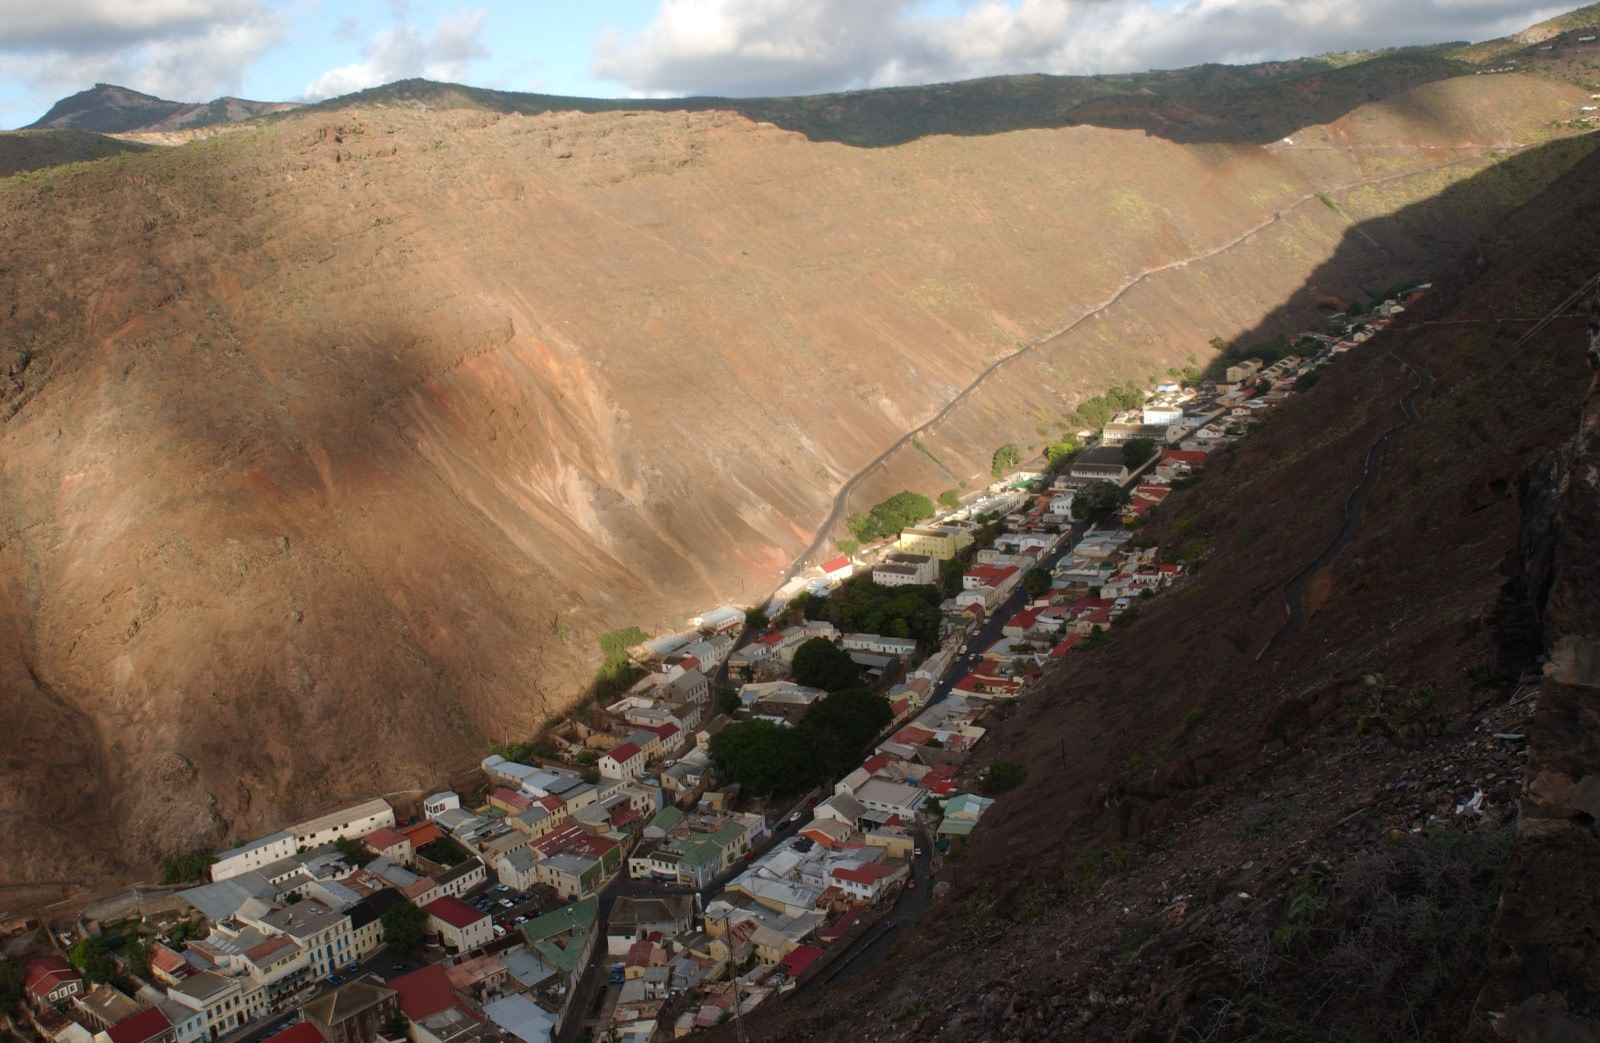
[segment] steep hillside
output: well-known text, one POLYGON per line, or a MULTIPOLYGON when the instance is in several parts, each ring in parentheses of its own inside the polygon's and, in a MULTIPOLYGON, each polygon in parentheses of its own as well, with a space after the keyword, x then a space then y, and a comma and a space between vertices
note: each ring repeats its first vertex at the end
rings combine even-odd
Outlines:
POLYGON ((0 179, 19 173, 98 159, 125 153, 146 151, 150 145, 121 141, 96 133, 57 130, 0 132, 0 179))
POLYGON ((1531 148, 1586 97, 1578 89, 1519 77, 1466 77, 1422 86, 1299 134, 1294 145, 1181 144, 1143 131, 1081 126, 854 150, 720 113, 491 114, 370 108, 300 113, 178 149, 10 179, 0 189, 7 225, 0 407, 0 693, 13 728, 0 821, 9 874, 87 878, 249 832, 352 795, 424 785, 577 699, 594 667, 595 634, 620 626, 670 624, 714 601, 763 598, 829 515, 839 486, 908 431, 934 418, 995 361, 1017 355, 949 414, 917 465, 890 465, 872 480, 933 490, 986 473, 991 449, 1114 381, 1164 371, 1208 350, 1196 331, 1243 331, 1308 285, 1328 294, 1431 267, 1497 214, 1534 194, 1581 154, 1582 146, 1531 148), (1353 221, 1370 247, 1343 252, 1353 221))
POLYGON ((237 122, 298 107, 295 103, 254 101, 225 97, 206 103, 174 102, 114 85, 102 83, 57 102, 44 116, 24 129, 35 130, 53 129, 103 133, 161 132, 237 122))
POLYGON ((1151 536, 1205 563, 1180 590, 1151 602, 1110 646, 1079 656, 997 723, 990 749, 1027 765, 1026 784, 1002 798, 942 877, 935 908, 880 964, 750 1020, 751 1035, 772 1040, 833 1039, 843 1023, 877 1039, 1590 1039, 1599 1021, 1592 956, 1594 898, 1585 873, 1593 856, 1594 684, 1594 408, 1587 305, 1600 269, 1600 158, 1592 155, 1498 225, 1437 276, 1434 291, 1395 327, 1353 352, 1243 444, 1213 460, 1200 487, 1172 496, 1152 518, 1151 536), (1285 632, 1285 588, 1331 545, 1332 563, 1309 574, 1303 627, 1285 632), (1354 503, 1357 523, 1349 543, 1334 543, 1354 503), (1531 670, 1548 653, 1547 682, 1531 670), (1365 501, 1349 498, 1374 473, 1365 501))

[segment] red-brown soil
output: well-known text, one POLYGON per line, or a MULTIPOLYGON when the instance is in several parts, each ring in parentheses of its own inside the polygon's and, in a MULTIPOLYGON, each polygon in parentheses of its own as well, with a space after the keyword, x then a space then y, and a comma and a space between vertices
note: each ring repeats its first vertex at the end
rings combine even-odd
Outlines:
MULTIPOLYGON (((1577 152, 1518 152, 1585 98, 1576 88, 1514 76, 1435 83, 1300 133, 1294 146, 1181 145, 1141 132, 1079 127, 854 150, 715 113, 520 116, 385 109, 298 114, 175 149, 32 174, 0 185, 8 254, 0 275, 0 704, 11 727, 0 819, 6 877, 100 879, 146 868, 160 855, 250 835, 340 799, 424 786, 503 740, 522 738, 578 696, 594 665, 595 634, 623 625, 667 626, 720 600, 759 601, 828 514, 834 490, 863 463, 938 410, 995 358, 1043 340, 925 439, 929 456, 908 450, 865 485, 861 496, 982 479, 994 445, 1029 439, 1079 397, 1207 355, 1210 335, 1234 336, 1305 293, 1338 294, 1424 269, 1559 173, 1577 152)), ((1235 666, 1272 616, 1273 563, 1297 560, 1325 515, 1321 498, 1297 495, 1287 535, 1250 564, 1258 608, 1184 640, 1235 666)), ((1317 435, 1332 453, 1366 436, 1382 405, 1353 403, 1317 435)), ((1126 720, 1113 702, 1071 730, 1100 744, 1126 720)), ((1297 471, 1260 464, 1258 492, 1275 494, 1297 471)), ((1373 361, 1362 394, 1395 378, 1373 361)))

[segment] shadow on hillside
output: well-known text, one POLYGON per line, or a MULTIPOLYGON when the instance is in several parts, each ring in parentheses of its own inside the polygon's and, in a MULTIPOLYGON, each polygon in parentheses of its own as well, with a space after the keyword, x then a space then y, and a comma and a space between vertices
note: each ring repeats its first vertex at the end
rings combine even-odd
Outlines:
MULTIPOLYGON (((1332 257, 1317 268, 1301 287, 1249 329, 1232 339, 1234 358, 1292 352, 1294 339, 1311 325, 1354 303, 1379 303, 1385 293, 1407 283, 1424 281, 1468 246, 1498 219, 1528 201, 1600 147, 1600 140, 1588 135, 1557 140, 1508 157, 1428 199, 1406 207, 1389 216, 1352 224, 1332 257)), ((1206 371, 1215 377, 1226 361, 1219 355, 1206 371)), ((1440 310, 1432 296, 1426 314, 1440 310)))
POLYGON ((1474 73, 1474 66, 1439 56, 1437 47, 1401 50, 1340 68, 1318 58, 1244 66, 1205 65, 1179 70, 1104 76, 1007 76, 944 84, 777 98, 588 99, 497 91, 417 79, 401 81, 329 100, 323 107, 375 104, 473 107, 504 112, 727 111, 803 134, 811 140, 871 148, 895 146, 933 135, 984 136, 1020 130, 1088 125, 1145 132, 1181 143, 1217 142, 1262 144, 1282 139, 1308 126, 1334 121, 1359 106, 1391 98, 1431 82, 1474 73))

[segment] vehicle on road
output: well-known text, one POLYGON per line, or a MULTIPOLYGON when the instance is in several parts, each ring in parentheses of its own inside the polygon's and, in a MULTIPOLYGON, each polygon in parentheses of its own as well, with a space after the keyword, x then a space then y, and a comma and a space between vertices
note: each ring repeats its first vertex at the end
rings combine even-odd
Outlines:
POLYGON ((913 877, 907 880, 906 886, 907 890, 916 888, 916 881, 913 877))

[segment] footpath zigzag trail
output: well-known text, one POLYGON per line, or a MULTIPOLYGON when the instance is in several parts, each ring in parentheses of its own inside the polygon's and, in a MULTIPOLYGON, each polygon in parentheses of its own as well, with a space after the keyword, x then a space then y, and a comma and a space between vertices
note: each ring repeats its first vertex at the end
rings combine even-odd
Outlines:
MULTIPOLYGON (((1330 192, 1342 192, 1425 175, 1472 161, 1470 156, 1426 169, 1405 171, 1333 185, 1301 195, 1267 217, 1228 240, 1184 257, 1138 272, 1105 299, 1068 322, 1009 353, 992 361, 928 420, 907 431, 847 479, 836 494, 829 514, 822 520, 811 543, 798 554, 788 571, 791 576, 816 560, 847 513, 851 495, 862 482, 895 454, 938 425, 1000 368, 1065 335, 1107 311, 1147 279, 1203 261, 1237 247, 1281 221, 1284 216, 1330 192)), ((1491 148, 1517 151, 1530 147, 1523 144, 1503 144, 1491 148)), ((1476 156, 1492 150, 1488 147, 1474 147, 1476 156)))
MULTIPOLYGON (((1416 402, 1432 388, 1432 376, 1413 364, 1404 354, 1426 327, 1436 323, 1424 323, 1410 330, 1404 342, 1387 352, 1416 382, 1398 401, 1403 418, 1383 434, 1370 449, 1365 459, 1362 479, 1346 501, 1344 522, 1339 532, 1324 551, 1284 587, 1286 622, 1254 658, 1254 662, 1277 650, 1301 629, 1305 619, 1304 597, 1307 587, 1353 540, 1360 529, 1363 509, 1368 495, 1381 475, 1382 467, 1393 439, 1416 419, 1416 402)), ((1552 321, 1565 314, 1578 300, 1600 288, 1600 275, 1596 275, 1577 289, 1548 313, 1535 319, 1517 319, 1504 321, 1534 323, 1511 348, 1513 352, 1552 321)))

